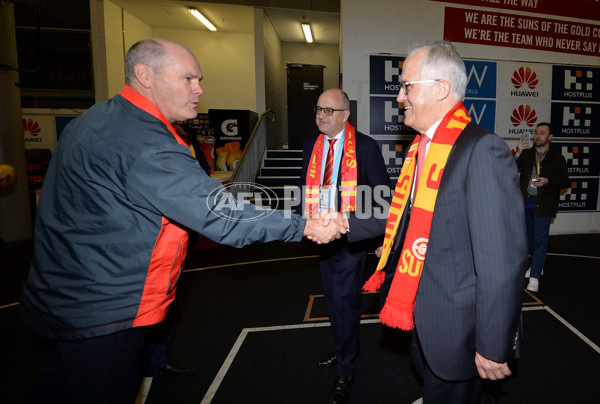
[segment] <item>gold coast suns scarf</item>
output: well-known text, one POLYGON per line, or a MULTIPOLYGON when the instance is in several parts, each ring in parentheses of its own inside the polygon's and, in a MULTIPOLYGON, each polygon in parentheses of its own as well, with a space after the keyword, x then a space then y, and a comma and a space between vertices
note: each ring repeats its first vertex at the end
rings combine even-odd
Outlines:
MULTIPOLYGON (((340 171, 341 177, 341 212, 354 211, 356 206, 357 171, 356 148, 356 141, 355 128, 348 122, 345 127, 344 136, 343 153, 340 171)), ((314 145, 310 159, 306 177, 305 198, 305 216, 309 217, 319 213, 319 194, 320 188, 323 153, 325 140, 325 135, 321 133, 314 145)))
MULTIPOLYGON (((424 263, 437 194, 446 162, 456 139, 471 120, 463 104, 459 102, 443 119, 436 131, 425 160, 421 177, 414 200, 410 221, 398 263, 385 305, 380 313, 380 321, 389 326, 406 330, 414 328, 413 314, 416 295, 424 263)), ((382 285, 385 275, 384 269, 396 236, 401 218, 410 197, 415 169, 415 157, 421 135, 417 135, 410 147, 400 173, 393 197, 387 221, 382 253, 375 272, 362 288, 367 291, 374 292, 382 285)))

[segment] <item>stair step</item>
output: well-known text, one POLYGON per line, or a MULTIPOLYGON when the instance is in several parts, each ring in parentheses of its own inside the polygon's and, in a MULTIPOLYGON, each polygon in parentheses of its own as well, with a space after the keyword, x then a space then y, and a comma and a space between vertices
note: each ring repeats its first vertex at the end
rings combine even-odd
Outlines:
POLYGON ((264 167, 293 167, 302 168, 302 158, 266 158, 264 161, 264 167))
POLYGON ((283 186, 288 185, 293 186, 297 185, 300 177, 298 176, 260 176, 256 178, 256 182, 262 185, 269 187, 283 186))
MULTIPOLYGON (((279 198, 291 197, 300 194, 300 190, 297 186, 293 185, 277 185, 273 186, 269 186, 268 188, 273 194, 279 198), (288 188, 290 189, 285 189, 288 188)), ((262 184, 260 185, 266 185, 264 184, 260 183, 262 184)))
POLYGON ((299 177, 301 173, 301 168, 289 167, 263 167, 261 171, 260 177, 284 177, 295 176, 299 177))
POLYGON ((266 158, 298 158, 302 159, 302 150, 267 150, 266 154, 266 158))
MULTIPOLYGON (((261 200, 259 205, 264 207, 268 205, 273 209, 284 210, 294 210, 295 206, 301 202, 298 200, 292 200, 292 198, 287 198, 279 197, 276 199, 272 199, 268 201, 266 200, 261 200)), ((250 200, 253 204, 255 202, 252 197, 250 200)))

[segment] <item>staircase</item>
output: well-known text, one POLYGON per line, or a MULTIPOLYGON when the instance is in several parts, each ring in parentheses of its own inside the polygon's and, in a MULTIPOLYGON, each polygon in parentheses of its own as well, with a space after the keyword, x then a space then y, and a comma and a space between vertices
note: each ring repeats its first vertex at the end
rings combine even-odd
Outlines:
POLYGON ((287 207, 293 209, 293 203, 289 197, 295 195, 300 198, 299 192, 284 191, 284 187, 297 187, 301 172, 302 164, 302 150, 267 150, 263 161, 263 165, 257 177, 256 182, 270 189, 277 196, 277 200, 272 201, 271 206, 273 208, 277 205, 278 210, 287 207))

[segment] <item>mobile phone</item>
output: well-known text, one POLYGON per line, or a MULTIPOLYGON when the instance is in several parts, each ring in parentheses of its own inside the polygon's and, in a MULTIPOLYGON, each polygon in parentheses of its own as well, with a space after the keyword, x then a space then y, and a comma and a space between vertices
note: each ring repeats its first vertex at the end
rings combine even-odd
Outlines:
POLYGON ((531 147, 531 133, 529 132, 524 132, 521 137, 521 140, 527 142, 528 146, 528 148, 531 147))

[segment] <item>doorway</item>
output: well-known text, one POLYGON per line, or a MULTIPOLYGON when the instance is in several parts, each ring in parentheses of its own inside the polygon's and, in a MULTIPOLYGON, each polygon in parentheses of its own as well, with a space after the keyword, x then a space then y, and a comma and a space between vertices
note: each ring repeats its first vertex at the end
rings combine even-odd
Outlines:
POLYGON ((313 134, 318 130, 315 121, 314 108, 320 95, 323 91, 323 70, 325 66, 321 65, 317 65, 295 64, 289 63, 286 65, 287 73, 287 103, 288 125, 288 148, 298 150, 302 149, 304 138, 313 134))

